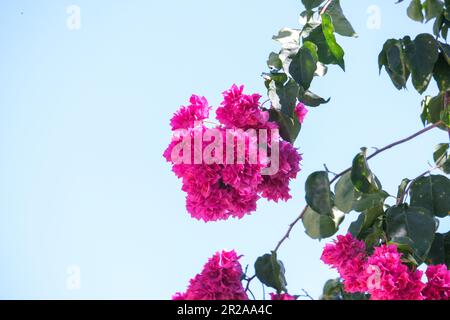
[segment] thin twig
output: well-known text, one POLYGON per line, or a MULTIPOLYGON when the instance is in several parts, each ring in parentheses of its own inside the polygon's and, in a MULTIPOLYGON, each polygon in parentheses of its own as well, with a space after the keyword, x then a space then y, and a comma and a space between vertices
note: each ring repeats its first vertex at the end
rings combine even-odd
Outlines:
POLYGON ((288 229, 286 233, 283 237, 278 243, 274 250, 276 253, 283 243, 283 242, 289 238, 290 233, 296 224, 302 219, 308 208, 308 206, 306 206, 301 214, 290 224, 288 229))
MULTIPOLYGON (((405 138, 392 143, 380 149, 379 149, 369 156, 368 155, 367 160, 369 160, 375 157, 381 153, 391 148, 399 145, 409 141, 435 128, 441 125, 443 123, 440 121, 423 129, 417 132, 412 135, 405 138)), ((351 171, 352 167, 348 168, 337 175, 330 181, 330 184, 334 183, 338 178, 347 173, 351 171)))
POLYGON ((247 282, 246 286, 245 291, 250 291, 249 287, 252 280, 256 278, 256 275, 253 276, 246 279, 247 282))
POLYGON ((397 205, 402 204, 404 201, 405 197, 408 193, 414 183, 419 179, 425 176, 435 170, 439 169, 442 166, 436 166, 424 172, 409 182, 407 186, 403 192, 397 200, 397 205))
MULTIPOLYGON (((423 129, 417 132, 416 133, 405 138, 392 143, 378 150, 368 157, 367 156, 367 161, 375 157, 385 151, 391 148, 399 145, 409 141, 437 127, 443 123, 440 121, 423 129)), ((288 239, 290 234, 292 230, 298 222, 302 219, 308 208, 306 205, 305 207, 299 216, 290 224, 288 229, 286 233, 283 237, 278 243, 273 252, 277 252, 283 243, 288 239)), ((350 167, 338 174, 330 181, 330 185, 332 184, 345 174, 351 171, 352 168, 350 167)))
POLYGON ((314 298, 304 289, 300 289, 302 290, 304 294, 299 296, 304 297, 311 299, 309 300, 314 300, 314 298))

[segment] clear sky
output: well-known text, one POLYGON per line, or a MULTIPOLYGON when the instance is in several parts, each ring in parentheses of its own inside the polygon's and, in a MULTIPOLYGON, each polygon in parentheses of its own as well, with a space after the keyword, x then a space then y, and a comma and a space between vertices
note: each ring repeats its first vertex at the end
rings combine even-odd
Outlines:
MULTIPOLYGON (((431 25, 421 25, 409 20, 405 13, 407 2, 395 6, 394 0, 343 0, 343 6, 359 35, 358 39, 338 39, 346 51, 347 73, 333 66, 326 77, 313 82, 313 91, 332 99, 329 104, 310 111, 296 145, 304 157, 302 173, 292 185, 293 199, 287 203, 273 204, 261 199, 257 212, 243 219, 207 224, 191 219, 185 209, 185 195, 162 154, 170 139, 169 119, 179 106, 186 103, 192 93, 206 96, 214 106, 221 100, 221 93, 233 84, 244 84, 248 92, 266 93, 260 74, 266 70, 265 62, 270 51, 278 51, 278 45, 270 39, 282 26, 298 27, 298 14, 302 9, 300 0, 216 0, 165 1, 125 0, 3 0, 0 6, 0 298, 86 298, 167 299, 175 292, 184 290, 189 280, 216 250, 233 249, 244 255, 241 263, 252 265, 257 257, 272 250, 304 205, 304 182, 309 173, 322 169, 325 162, 333 172, 347 168, 360 147, 380 147, 421 129, 419 117, 421 98, 409 84, 409 91, 397 91, 384 73, 378 77, 377 56, 385 39, 430 31, 431 25), (69 30, 67 7, 73 4, 81 9, 80 30, 69 30), (380 29, 368 28, 368 8, 374 4, 381 12, 380 29)), ((304 288, 315 297, 319 297, 324 281, 337 275, 318 260, 325 242, 310 240, 300 224, 279 253, 287 269, 288 288, 294 295, 304 288)), ((372 168, 393 195, 403 177, 413 178, 427 169, 435 144, 449 141, 446 132, 434 131, 370 161, 372 168)), ((260 286, 254 286, 253 290, 260 299, 262 292, 260 286)), ((346 216, 345 228, 357 215, 346 216)))

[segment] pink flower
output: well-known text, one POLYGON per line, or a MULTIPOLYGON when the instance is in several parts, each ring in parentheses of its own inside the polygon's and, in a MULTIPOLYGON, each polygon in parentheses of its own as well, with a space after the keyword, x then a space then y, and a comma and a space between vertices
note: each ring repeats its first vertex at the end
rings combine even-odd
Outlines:
POLYGON ((172 130, 182 129, 186 129, 194 127, 195 122, 203 120, 209 118, 209 110, 212 108, 208 106, 207 98, 196 96, 198 95, 192 95, 190 99, 190 105, 186 106, 182 106, 174 115, 170 122, 172 130))
POLYGON ((295 297, 288 294, 280 294, 270 293, 271 300, 298 300, 295 297))
POLYGON ((300 123, 304 123, 303 122, 308 112, 308 110, 303 103, 299 103, 295 108, 295 110, 294 110, 297 116, 300 123))
POLYGON ((216 112, 217 118, 226 128, 239 128, 243 129, 256 128, 278 128, 275 122, 269 122, 269 113, 266 111, 262 111, 259 107, 259 101, 261 97, 259 94, 253 94, 249 95, 243 94, 244 86, 239 86, 233 85, 230 90, 223 92, 224 100, 216 112))
POLYGON ((176 294, 171 298, 174 300, 249 300, 242 283, 241 278, 243 274, 242 268, 239 262, 239 258, 235 251, 226 252, 226 250, 215 254, 205 265, 201 273, 196 275, 190 282, 186 292, 176 294))
POLYGON ((422 276, 422 272, 415 270, 410 270, 401 260, 401 253, 398 252, 396 245, 383 245, 375 249, 373 255, 368 258, 367 269, 370 274, 369 279, 368 291, 371 295, 371 300, 424 300, 421 292, 424 286, 421 280, 422 276))
POLYGON ((367 289, 367 277, 365 273, 366 259, 365 243, 356 239, 349 233, 344 236, 339 235, 334 243, 326 245, 322 254, 321 259, 324 263, 336 269, 343 280, 345 291, 352 293, 359 292, 365 292, 367 289))
POLYGON ((291 180, 296 178, 298 173, 300 170, 300 161, 303 159, 296 149, 289 143, 284 141, 280 141, 279 146, 280 150, 279 165, 279 169, 277 173, 273 175, 267 175, 263 177, 263 181, 258 189, 263 198, 277 202, 280 200, 286 201, 291 199, 289 184, 291 180))
POLYGON ((445 265, 429 265, 426 271, 426 274, 428 281, 425 287, 422 292, 423 295, 426 300, 450 300, 450 272, 445 265))

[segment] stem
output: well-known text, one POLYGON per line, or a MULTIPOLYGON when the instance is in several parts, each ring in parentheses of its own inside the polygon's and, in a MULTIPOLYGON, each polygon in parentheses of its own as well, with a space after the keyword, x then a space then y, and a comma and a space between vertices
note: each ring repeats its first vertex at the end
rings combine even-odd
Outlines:
POLYGON ((256 278, 256 275, 255 275, 251 277, 246 279, 247 283, 245 290, 246 292, 249 291, 251 292, 249 288, 251 281, 256 278))
POLYGON ((405 198, 413 184, 419 179, 425 176, 435 170, 440 168, 442 166, 436 166, 424 172, 418 176, 408 183, 408 185, 405 189, 404 191, 398 199, 397 201, 397 205, 399 205, 403 203, 405 198))
MULTIPOLYGON (((392 143, 378 150, 368 157, 367 156, 367 161, 375 157, 385 151, 399 145, 409 141, 437 127, 443 123, 440 121, 423 129, 405 138, 392 143)), ((283 237, 278 243, 273 252, 277 252, 283 243, 288 239, 290 234, 292 230, 298 222, 302 219, 308 208, 306 205, 305 207, 299 216, 290 224, 288 229, 286 233, 283 237)), ((338 174, 330 181, 330 185, 332 184, 345 174, 351 171, 352 168, 350 167, 338 174)))
MULTIPOLYGON (((404 143, 409 141, 435 128, 442 124, 442 122, 440 121, 423 129, 417 132, 412 135, 405 138, 392 143, 378 150, 368 157, 367 156, 367 160, 369 160, 375 157, 381 153, 387 150, 404 143)), ((330 182, 330 184, 334 183, 338 178, 347 173, 351 171, 352 168, 350 167, 340 173, 333 178, 330 182)))
POLYGON ((288 239, 292 230, 297 223, 302 219, 308 208, 308 206, 306 206, 300 215, 290 224, 288 229, 286 233, 283 237, 278 243, 274 250, 274 252, 277 252, 279 248, 280 248, 284 241, 288 239))
POLYGON ((324 6, 320 12, 320 15, 324 14, 327 10, 329 6, 330 6, 333 1, 334 0, 328 0, 328 1, 324 6))

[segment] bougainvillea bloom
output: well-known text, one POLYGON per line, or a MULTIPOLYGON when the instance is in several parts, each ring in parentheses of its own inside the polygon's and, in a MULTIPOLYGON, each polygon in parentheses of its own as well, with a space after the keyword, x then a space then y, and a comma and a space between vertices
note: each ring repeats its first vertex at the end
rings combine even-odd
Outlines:
POLYGON ((383 245, 375 249, 373 255, 368 258, 368 267, 375 271, 371 273, 372 280, 368 286, 368 291, 371 295, 371 300, 424 300, 421 292, 424 286, 421 280, 422 276, 422 272, 417 270, 410 270, 406 265, 402 263, 401 258, 402 254, 398 252, 396 245, 383 245))
POLYGON ((209 118, 209 112, 211 108, 208 104, 206 98, 197 96, 198 95, 192 95, 190 99, 190 105, 186 106, 182 106, 174 115, 170 122, 172 130, 182 129, 186 129, 194 127, 195 123, 203 120, 209 118))
POLYGON ((295 110, 294 110, 297 116, 300 123, 304 123, 303 122, 308 112, 308 110, 303 103, 299 103, 295 108, 295 110))
POLYGON ((295 297, 288 294, 280 294, 270 293, 271 300, 298 300, 295 297))
POLYGON ((345 236, 340 235, 334 243, 326 245, 322 254, 321 259, 324 263, 336 269, 343 280, 345 290, 350 293, 361 292, 365 292, 367 287, 367 277, 365 272, 366 264, 366 254, 364 242, 356 239, 350 234, 346 234, 345 236))
POLYGON ((261 192, 261 196, 269 200, 277 202, 280 200, 286 201, 291 198, 289 184, 290 180, 295 179, 300 169, 299 165, 302 158, 295 148, 289 143, 281 140, 280 145, 279 169, 276 174, 263 176, 263 181, 259 186, 258 190, 261 192))
POLYGON ((422 292, 423 295, 426 300, 450 300, 450 270, 447 269, 446 265, 429 265, 426 271, 426 274, 428 281, 425 287, 422 292))
POLYGON ((227 128, 239 128, 244 129, 255 128, 253 129, 262 128, 277 128, 276 123, 272 122, 269 122, 269 112, 261 110, 259 101, 261 97, 259 94, 255 94, 247 95, 243 93, 244 86, 239 86, 233 85, 230 90, 223 92, 224 99, 219 108, 216 110, 217 120, 227 128))
POLYGON ((192 279, 185 293, 177 293, 171 298, 174 300, 248 300, 248 297, 242 284, 241 280, 243 273, 242 268, 239 262, 239 258, 235 251, 226 252, 226 250, 215 254, 205 265, 201 273, 197 275, 192 279))
POLYGON ((203 122, 208 116, 210 108, 206 99, 193 95, 189 106, 181 108, 172 118, 171 123, 174 133, 171 143, 164 152, 164 156, 172 165, 172 170, 182 181, 182 189, 186 194, 186 208, 193 218, 207 222, 227 219, 231 217, 240 218, 256 210, 258 200, 262 197, 272 201, 287 200, 291 198, 289 186, 291 180, 295 179, 300 169, 301 156, 291 144, 281 140, 279 136, 274 134, 277 124, 270 121, 268 112, 261 110, 259 102, 260 96, 257 94, 247 95, 243 93, 243 86, 239 87, 235 85, 229 90, 223 93, 224 99, 217 111, 217 118, 222 124, 212 128, 207 128, 203 122), (264 129, 267 139, 263 141, 259 133, 264 129), (269 174, 262 172, 273 167, 277 169, 269 174), (239 141, 245 148, 243 155, 239 147, 239 141), (233 161, 227 161, 230 155, 233 161), (228 145, 231 140, 231 149, 228 145), (265 149, 263 153, 258 151, 265 149))

